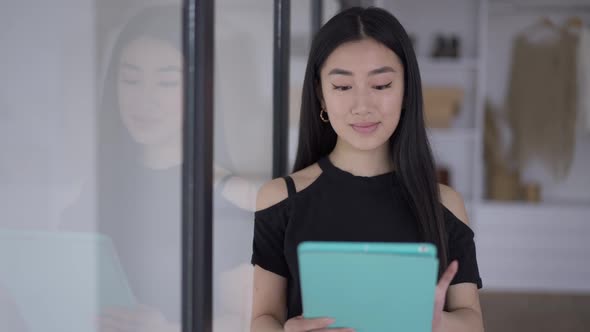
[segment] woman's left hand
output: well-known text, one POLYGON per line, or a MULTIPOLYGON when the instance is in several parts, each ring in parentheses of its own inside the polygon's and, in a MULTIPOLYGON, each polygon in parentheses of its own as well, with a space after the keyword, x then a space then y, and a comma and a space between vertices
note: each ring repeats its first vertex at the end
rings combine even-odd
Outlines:
POLYGON ((443 311, 445 304, 446 298, 446 294, 451 282, 455 276, 458 270, 458 262, 456 261, 451 262, 451 263, 443 274, 436 287, 435 294, 435 301, 433 317, 432 324, 432 332, 439 332, 441 329, 443 317, 443 311))

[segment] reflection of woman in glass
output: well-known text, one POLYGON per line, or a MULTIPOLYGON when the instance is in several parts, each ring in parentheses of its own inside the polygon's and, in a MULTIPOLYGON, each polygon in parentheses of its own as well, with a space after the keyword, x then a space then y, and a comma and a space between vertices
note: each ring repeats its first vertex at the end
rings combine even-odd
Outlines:
POLYGON ((436 183, 434 163, 424 126, 420 76, 416 58, 409 37, 398 21, 386 11, 375 8, 351 8, 335 16, 320 29, 312 44, 304 81, 301 114, 300 137, 294 175, 266 183, 258 195, 252 263, 256 265, 254 274, 253 331, 283 330, 293 332, 325 329, 333 323, 330 319, 309 319, 303 316, 297 262, 297 245, 303 241, 410 242, 433 242, 438 248, 440 267, 432 326, 432 331, 483 331, 478 292, 481 283, 475 254, 474 235, 468 226, 464 204, 459 194, 450 188, 436 183))
MULTIPOLYGON (((142 331, 178 330, 180 321, 181 223, 181 174, 182 90, 181 13, 179 6, 159 6, 145 9, 132 18, 121 31, 113 48, 106 74, 103 96, 103 105, 99 113, 98 230, 113 239, 132 289, 142 306, 136 310, 107 310, 101 322, 104 330, 132 325, 142 331)), ((216 149, 215 184, 222 183, 214 199, 216 211, 221 211, 214 222, 222 230, 248 226, 244 210, 251 209, 248 198, 243 192, 255 192, 256 185, 247 180, 232 175, 227 169, 232 169, 225 147, 223 130, 217 130, 215 145, 216 149)), ((214 277, 237 266, 245 259, 226 251, 224 257, 216 259, 214 277)), ((223 240, 232 243, 250 241, 238 232, 224 232, 223 240)), ((220 282, 215 287, 225 287, 220 282)), ((222 290, 215 290, 218 295, 222 290)))
POLYGON ((181 56, 177 48, 165 41, 146 36, 135 39, 126 46, 121 55, 117 83, 119 102, 119 109, 122 120, 134 140, 141 145, 141 160, 146 167, 154 169, 164 169, 180 165, 181 159, 181 116, 182 112, 181 85, 182 78, 181 65, 181 56))
POLYGON ((130 310, 110 309, 104 312, 101 321, 101 330, 129 328, 144 331, 164 331, 178 329, 180 318, 180 224, 180 202, 182 99, 182 65, 180 21, 181 15, 179 6, 146 8, 132 18, 120 32, 113 48, 106 74, 102 102, 98 115, 98 178, 97 199, 98 231, 112 238, 133 292, 141 306, 130 310))

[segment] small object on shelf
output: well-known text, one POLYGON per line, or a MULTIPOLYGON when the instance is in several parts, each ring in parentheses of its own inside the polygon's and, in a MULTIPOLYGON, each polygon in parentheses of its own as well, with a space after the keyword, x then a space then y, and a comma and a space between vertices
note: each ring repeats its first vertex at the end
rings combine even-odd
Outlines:
POLYGON ((443 36, 439 34, 435 37, 434 46, 432 50, 431 56, 434 58, 444 57, 447 52, 447 41, 444 36, 443 36))
POLYGON ((463 96, 463 91, 461 88, 440 86, 438 87, 424 87, 423 91, 424 99, 424 113, 426 126, 432 128, 447 128, 451 127, 451 122, 459 111, 463 96))
POLYGON ((488 170, 488 199, 504 201, 518 201, 522 200, 522 187, 520 184, 520 176, 517 171, 513 172, 499 167, 492 170, 488 170))
POLYGON ((450 52, 449 56, 453 58, 459 58, 460 56, 460 42, 459 38, 455 35, 454 34, 451 38, 450 43, 450 48, 449 52, 450 52))
POLYGON ((431 57, 436 58, 453 58, 457 59, 460 55, 460 40, 458 36, 454 34, 450 36, 445 36, 441 34, 437 34, 435 38, 433 47, 431 53, 431 57))
POLYGON ((541 194, 540 185, 537 183, 528 183, 523 186, 524 195, 524 199, 528 202, 535 203, 539 203, 541 200, 541 194))
POLYGON ((450 186, 450 176, 449 169, 445 167, 439 167, 436 172, 437 177, 437 181, 441 184, 445 185, 450 186))

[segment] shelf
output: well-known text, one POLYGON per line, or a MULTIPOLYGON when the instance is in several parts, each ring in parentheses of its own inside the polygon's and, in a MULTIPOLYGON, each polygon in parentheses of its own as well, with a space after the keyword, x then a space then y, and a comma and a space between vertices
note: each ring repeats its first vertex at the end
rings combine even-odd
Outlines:
POLYGON ((434 58, 426 57, 420 56, 422 57, 418 57, 418 63, 421 70, 435 70, 458 71, 476 71, 478 67, 478 60, 475 58, 434 58))

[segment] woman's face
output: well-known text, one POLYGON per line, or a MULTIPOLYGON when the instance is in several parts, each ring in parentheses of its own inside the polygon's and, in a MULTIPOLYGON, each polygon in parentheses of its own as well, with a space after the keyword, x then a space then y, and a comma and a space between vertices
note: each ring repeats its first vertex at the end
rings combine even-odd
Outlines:
POLYGON ((180 144, 182 116, 182 90, 181 57, 180 51, 168 43, 157 39, 146 37, 142 37, 135 40, 125 47, 120 58, 117 85, 119 100, 119 107, 122 119, 134 140, 141 144, 150 145, 156 145, 174 143, 180 144))
POLYGON ((398 125, 404 92, 404 68, 399 58, 392 50, 372 39, 364 39, 359 41, 345 43, 334 50, 326 60, 320 73, 321 81, 321 93, 323 97, 322 105, 328 114, 331 125, 337 134, 339 142, 359 150, 373 150, 381 147, 386 144, 398 125))

